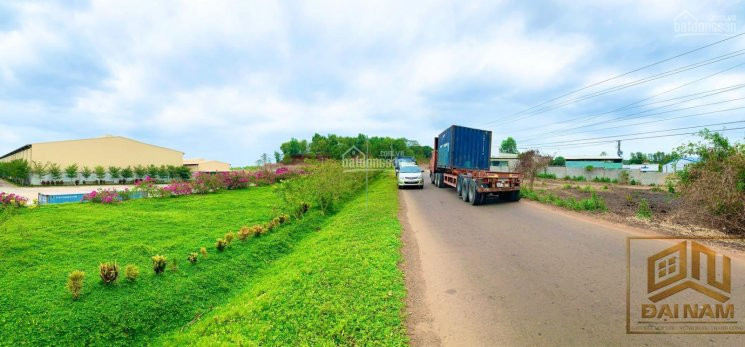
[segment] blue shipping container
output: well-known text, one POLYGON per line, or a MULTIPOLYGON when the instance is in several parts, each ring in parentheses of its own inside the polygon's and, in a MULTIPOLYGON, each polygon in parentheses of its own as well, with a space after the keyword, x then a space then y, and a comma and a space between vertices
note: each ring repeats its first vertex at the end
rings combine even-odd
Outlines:
POLYGON ((492 133, 491 131, 476 129, 453 125, 440 134, 438 138, 438 146, 437 167, 451 169, 457 168, 461 169, 482 170, 489 170, 490 166, 490 160, 492 133))

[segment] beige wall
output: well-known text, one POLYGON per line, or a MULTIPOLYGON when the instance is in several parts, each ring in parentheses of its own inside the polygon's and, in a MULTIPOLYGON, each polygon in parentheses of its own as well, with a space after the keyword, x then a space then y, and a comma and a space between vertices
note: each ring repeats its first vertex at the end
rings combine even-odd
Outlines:
POLYGON ((212 160, 204 161, 197 163, 197 165, 187 165, 192 171, 209 172, 219 172, 230 171, 230 165, 231 164, 212 160))
POLYGON ((31 148, 19 152, 4 158, 0 159, 0 162, 9 162, 16 159, 24 159, 28 162, 30 163, 31 161, 31 153, 32 148, 31 148))
POLYGON ((114 166, 122 167, 140 165, 168 165, 181 166, 183 162, 183 153, 178 151, 148 144, 117 136, 105 137, 90 139, 40 143, 32 144, 30 161, 34 161, 44 163, 49 162, 58 164, 62 167, 72 164, 77 164, 81 167, 86 166, 92 168, 100 164, 105 167, 114 166))

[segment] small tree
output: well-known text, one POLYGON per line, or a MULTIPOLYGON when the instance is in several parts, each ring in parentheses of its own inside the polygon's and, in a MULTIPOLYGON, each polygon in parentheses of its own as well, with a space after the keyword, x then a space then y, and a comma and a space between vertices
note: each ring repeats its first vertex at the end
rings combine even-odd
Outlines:
POLYGON ((274 155, 275 161, 276 163, 280 163, 282 159, 282 154, 280 152, 276 151, 274 151, 274 155))
POLYGON ((73 183, 74 179, 77 178, 78 174, 78 165, 76 164, 71 164, 64 169, 66 177, 70 179, 70 183, 73 183))
POLYGON ((144 178, 147 173, 147 168, 142 165, 136 165, 134 168, 134 173, 136 177, 136 178, 140 179, 144 178))
POLYGON ((48 171, 48 167, 49 163, 44 164, 40 162, 32 161, 31 170, 32 173, 36 175, 39 179, 41 181, 48 171))
POLYGON ((82 171, 81 169, 81 174, 83 177, 86 182, 94 172, 87 166, 83 166, 82 171))
POLYGON ((133 177, 134 173, 132 168, 129 166, 127 166, 127 167, 121 170, 121 177, 126 181, 133 177))
POLYGON ((155 179, 158 177, 158 171, 159 173, 158 167, 152 164, 147 167, 147 174, 150 178, 155 179))
POLYGON ((105 181, 106 171, 106 169, 102 166, 99 165, 94 167, 94 172, 99 183, 105 181))
POLYGON ((157 176, 162 180, 165 180, 169 178, 169 172, 168 168, 164 165, 162 165, 158 168, 157 172, 157 176))
POLYGON ((564 157, 560 156, 556 156, 551 162, 551 165, 554 166, 565 166, 566 161, 564 157))
POLYGON ((121 177, 121 168, 120 168, 116 166, 111 166, 108 168, 108 172, 113 181, 117 182, 116 181, 117 179, 121 177))
POLYGON ((551 161, 551 157, 542 155, 538 150, 531 150, 518 154, 518 171, 522 172, 525 177, 529 179, 529 187, 532 191, 534 183, 534 180, 539 171, 547 167, 551 161))
POLYGON ((508 138, 502 141, 500 147, 500 153, 509 153, 516 154, 518 153, 517 146, 515 139, 511 137, 508 137, 508 138))
POLYGON ((59 165, 55 163, 50 163, 49 166, 49 173, 54 181, 57 181, 61 179, 62 175, 62 171, 59 165))

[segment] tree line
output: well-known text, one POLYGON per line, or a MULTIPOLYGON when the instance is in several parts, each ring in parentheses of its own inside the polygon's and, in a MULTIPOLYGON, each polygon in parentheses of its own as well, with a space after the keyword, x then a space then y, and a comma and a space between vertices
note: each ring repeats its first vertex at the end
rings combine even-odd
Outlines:
POLYGON ((388 158, 400 155, 405 156, 412 156, 420 160, 428 160, 432 152, 432 147, 426 145, 422 146, 418 142, 404 138, 378 137, 366 137, 363 133, 355 137, 339 136, 334 134, 322 135, 317 133, 309 140, 292 138, 280 145, 281 152, 275 152, 275 160, 289 162, 292 158, 305 157, 318 157, 336 159, 341 159, 353 146, 364 152, 368 152, 372 158, 388 158))
POLYGON ((18 159, 7 162, 0 162, 0 178, 8 179, 19 184, 29 184, 30 178, 37 176, 43 182, 45 177, 50 176, 49 184, 61 184, 66 177, 70 183, 74 183, 81 177, 88 182, 93 176, 98 183, 104 183, 108 176, 112 181, 125 183, 134 178, 141 179, 147 176, 164 180, 169 179, 181 179, 186 180, 191 178, 191 172, 189 168, 184 166, 164 165, 159 166, 153 165, 139 165, 122 167, 116 166, 105 167, 100 165, 91 167, 74 164, 63 167, 56 163, 48 162, 44 163, 33 161, 29 164, 26 160, 18 159))

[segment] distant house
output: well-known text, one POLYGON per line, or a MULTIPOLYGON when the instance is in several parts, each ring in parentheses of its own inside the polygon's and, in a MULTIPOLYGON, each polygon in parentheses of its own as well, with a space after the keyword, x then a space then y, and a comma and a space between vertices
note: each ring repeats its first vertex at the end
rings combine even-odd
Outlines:
POLYGON ((595 168, 616 169, 622 169, 622 157, 602 156, 566 156, 565 159, 565 166, 568 168, 586 168, 587 166, 591 166, 595 168))
POLYGON ((670 173, 677 172, 683 170, 686 166, 699 161, 699 158, 685 157, 676 161, 668 163, 663 166, 663 172, 670 173))
POLYGON ((499 155, 490 158, 490 171, 497 172, 512 172, 516 170, 518 162, 518 155, 509 153, 500 153, 499 155))
POLYGON ((635 164, 623 165, 622 167, 623 169, 632 170, 637 170, 641 172, 658 172, 659 170, 659 164, 655 163, 650 163, 646 164, 635 164))
POLYGON ((225 172, 230 171, 230 165, 231 164, 214 160, 208 160, 201 158, 195 158, 191 159, 183 159, 183 166, 187 167, 193 172, 225 172))

